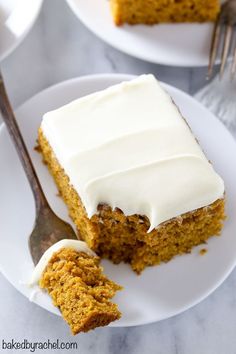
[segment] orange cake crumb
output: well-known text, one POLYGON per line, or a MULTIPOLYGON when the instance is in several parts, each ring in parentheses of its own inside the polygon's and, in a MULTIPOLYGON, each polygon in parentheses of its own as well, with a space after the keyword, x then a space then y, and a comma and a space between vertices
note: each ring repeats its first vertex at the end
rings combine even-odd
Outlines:
POLYGON ((207 249, 204 248, 199 251, 200 255, 205 255, 207 253, 207 249))

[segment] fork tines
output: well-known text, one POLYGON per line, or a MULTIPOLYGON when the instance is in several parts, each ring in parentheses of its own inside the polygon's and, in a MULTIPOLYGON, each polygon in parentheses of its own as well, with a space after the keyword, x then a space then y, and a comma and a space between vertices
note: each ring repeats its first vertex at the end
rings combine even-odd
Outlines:
POLYGON ((230 0, 222 6, 222 9, 215 24, 211 45, 207 78, 209 79, 211 77, 216 59, 216 57, 220 49, 221 45, 221 38, 223 38, 223 44, 221 56, 220 78, 222 78, 227 60, 227 59, 233 50, 233 57, 231 69, 231 77, 232 79, 236 71, 236 37, 233 41, 234 33, 234 27, 236 23, 236 0, 230 0))

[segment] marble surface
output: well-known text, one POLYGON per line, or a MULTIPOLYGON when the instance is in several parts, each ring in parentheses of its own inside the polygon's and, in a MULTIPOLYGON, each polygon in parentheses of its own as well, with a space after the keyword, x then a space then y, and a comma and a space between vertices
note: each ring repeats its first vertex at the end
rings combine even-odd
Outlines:
MULTIPOLYGON (((1 348, 2 340, 8 341, 12 339, 21 341, 25 339, 32 342, 51 340, 76 341, 79 349, 68 351, 58 350, 57 353, 76 352, 86 354, 116 354, 121 353, 134 354, 231 354, 236 353, 236 338, 235 334, 236 322, 236 271, 233 271, 225 283, 203 302, 184 313, 173 318, 154 324, 130 328, 101 328, 87 334, 81 334, 74 338, 70 334, 68 328, 60 318, 51 314, 31 303, 19 293, 0 275, 0 353, 5 353, 1 348)), ((45 0, 41 13, 31 32, 20 46, 2 64, 2 69, 12 104, 16 107, 36 93, 53 84, 73 77, 95 73, 116 72, 138 74, 151 72, 161 80, 180 88, 189 93, 193 94, 205 85, 205 68, 197 68, 191 69, 167 67, 147 63, 133 58, 121 53, 107 45, 95 36, 79 22, 63 0, 45 0)), ((45 353, 56 352, 52 350, 35 351, 45 353)), ((18 354, 29 352, 17 350, 18 354)))

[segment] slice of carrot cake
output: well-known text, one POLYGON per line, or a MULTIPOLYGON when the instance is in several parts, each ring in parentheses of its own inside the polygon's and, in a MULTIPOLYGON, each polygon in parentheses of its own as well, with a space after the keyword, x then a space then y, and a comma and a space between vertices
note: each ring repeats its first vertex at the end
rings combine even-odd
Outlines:
POLYGON ((169 261, 175 255, 190 252, 192 247, 206 241, 209 237, 220 233, 224 217, 224 183, 204 154, 178 109, 170 97, 152 75, 142 75, 136 79, 113 86, 107 89, 76 100, 61 108, 45 114, 39 132, 39 142, 43 156, 68 207, 70 215, 77 227, 81 238, 100 256, 112 259, 116 263, 123 261, 131 263, 133 269, 139 273, 147 266, 169 261))
POLYGON ((117 25, 122 25, 123 23, 134 24, 150 24, 170 22, 198 22, 215 21, 220 10, 220 4, 219 0, 177 0, 179 1, 170 0, 110 0, 111 8, 114 20, 117 25))
POLYGON ((112 303, 110 300, 121 287, 110 280, 103 274, 103 270, 99 263, 100 259, 88 247, 85 242, 73 240, 61 240, 49 248, 42 257, 34 270, 30 284, 32 285, 38 283, 41 288, 46 290, 53 300, 53 304, 59 308, 63 317, 70 327, 73 334, 81 332, 86 332, 100 326, 106 326, 111 322, 119 319, 121 315, 116 304, 112 303))

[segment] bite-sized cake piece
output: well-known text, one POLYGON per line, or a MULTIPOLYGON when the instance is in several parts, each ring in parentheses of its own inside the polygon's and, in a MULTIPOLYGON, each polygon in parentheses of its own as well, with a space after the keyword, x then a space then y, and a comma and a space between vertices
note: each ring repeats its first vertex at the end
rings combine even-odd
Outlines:
POLYGON ((136 24, 150 24, 170 22, 198 22, 215 21, 220 9, 220 4, 219 0, 179 0, 177 1, 169 0, 110 0, 112 12, 116 25, 122 25, 123 23, 136 24))
POLYGON ((80 235, 99 256, 112 259, 116 263, 122 261, 129 262, 135 271, 139 272, 147 266, 170 260, 173 256, 190 251, 193 246, 205 242, 209 237, 220 233, 224 216, 224 183, 205 156, 175 104, 152 75, 142 75, 136 79, 116 85, 107 89, 76 100, 61 108, 45 114, 39 132, 39 142, 43 156, 68 207, 70 215, 78 228, 80 235))
POLYGON ((73 334, 81 332, 86 332, 100 326, 106 326, 111 322, 119 319, 121 315, 116 305, 110 301, 115 294, 117 290, 121 290, 121 287, 110 280, 103 274, 103 270, 99 263, 99 259, 88 247, 85 242, 73 240, 61 240, 49 248, 42 257, 35 269, 30 284, 32 285, 38 283, 41 288, 47 291, 53 300, 53 304, 59 308, 63 317, 70 327, 73 334))

